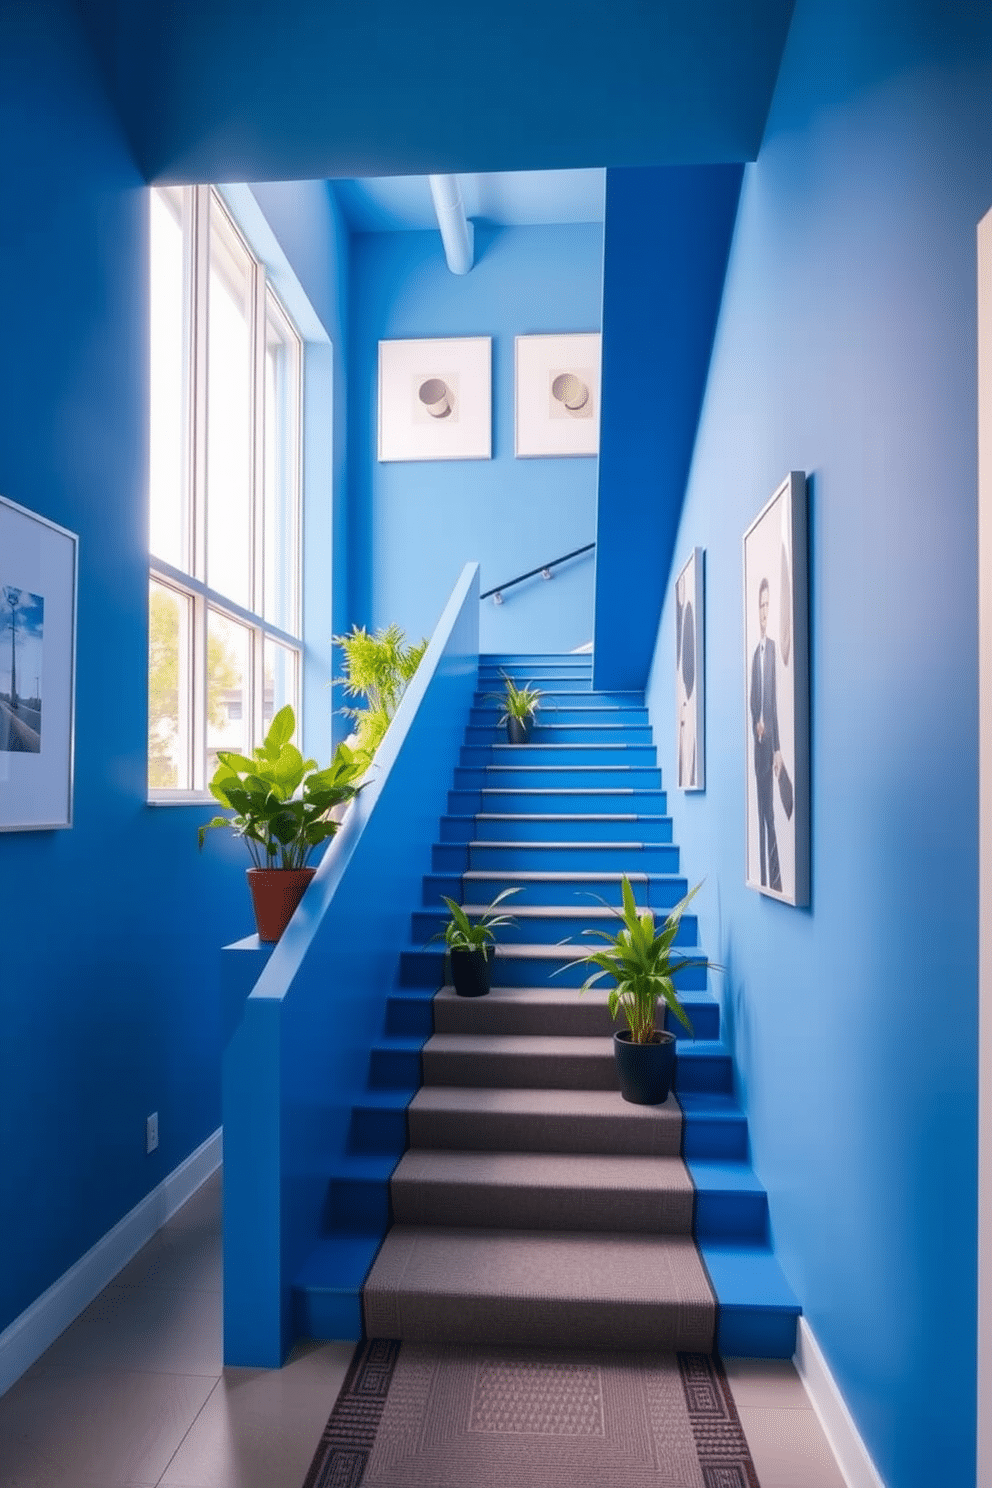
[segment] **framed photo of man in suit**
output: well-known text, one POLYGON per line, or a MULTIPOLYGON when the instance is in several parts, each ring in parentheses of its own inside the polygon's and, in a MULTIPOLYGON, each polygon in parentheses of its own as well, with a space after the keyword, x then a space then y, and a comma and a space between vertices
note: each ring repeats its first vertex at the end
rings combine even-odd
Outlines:
POLYGON ((745 533, 743 541, 744 593, 746 778, 747 808, 747 885, 792 905, 808 905, 810 889, 807 514, 805 473, 792 471, 745 533))
POLYGON ((696 547, 676 579, 675 593, 676 599, 675 629, 676 633, 676 776, 678 787, 686 791, 702 791, 705 786, 703 567, 703 549, 696 547))

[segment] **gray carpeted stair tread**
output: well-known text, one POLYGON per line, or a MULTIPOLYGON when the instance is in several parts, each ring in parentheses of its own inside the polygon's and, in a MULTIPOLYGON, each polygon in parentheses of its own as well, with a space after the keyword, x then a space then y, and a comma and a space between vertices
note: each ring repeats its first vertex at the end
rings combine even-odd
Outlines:
POLYGON ((685 1166, 678 1157, 502 1152, 476 1152, 412 1149, 405 1154, 393 1174, 390 1187, 394 1223, 421 1225, 478 1226, 527 1229, 691 1235, 694 1187, 685 1166))
POLYGON ((367 1336, 429 1341, 542 1344, 567 1338, 569 1347, 609 1346, 621 1338, 626 1349, 712 1351, 716 1305, 699 1256, 691 1237, 431 1227, 394 1225, 387 1235, 362 1292, 367 1336))
POLYGON ((623 1101, 617 1090, 490 1088, 451 1086, 422 1086, 408 1107, 410 1146, 456 1148, 472 1151, 493 1150, 639 1154, 650 1156, 678 1156, 681 1147, 682 1115, 673 1095, 661 1106, 639 1106, 623 1101))

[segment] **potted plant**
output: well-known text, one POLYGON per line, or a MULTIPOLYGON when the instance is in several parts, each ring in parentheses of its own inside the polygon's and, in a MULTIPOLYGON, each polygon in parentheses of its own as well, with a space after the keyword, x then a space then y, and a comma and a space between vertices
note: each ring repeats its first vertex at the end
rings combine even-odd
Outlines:
POLYGON ((588 928, 583 934, 605 939, 607 947, 580 959, 601 968, 583 983, 582 992, 609 975, 615 983, 609 994, 609 1009, 612 1019, 622 1010, 628 1026, 614 1033, 614 1053, 622 1097, 635 1104, 660 1104, 666 1100, 672 1084, 675 1061, 675 1035, 655 1026, 658 1002, 663 1001, 691 1035, 693 1026, 680 1002, 674 984, 674 976, 687 967, 717 967, 703 957, 673 955, 673 946, 684 910, 702 885, 698 883, 668 914, 659 927, 650 908, 638 910, 627 875, 622 876, 622 912, 608 905, 621 923, 615 933, 588 928))
POLYGON ((354 626, 349 633, 331 638, 342 649, 344 658, 344 676, 341 682, 345 696, 363 698, 365 707, 343 708, 339 711, 354 722, 354 752, 367 770, 381 742, 410 680, 416 671, 428 646, 427 637, 417 644, 405 645, 404 631, 394 624, 371 634, 362 627, 354 626))
POLYGON ((486 995, 490 989, 489 947, 495 944, 495 928, 515 923, 511 916, 494 914, 496 907, 509 896, 521 891, 514 886, 500 892, 477 920, 470 920, 464 909, 448 896, 442 896, 450 914, 449 923, 430 940, 444 939, 450 961, 452 983, 457 994, 466 997, 486 995))
POLYGON ((197 830, 201 851, 208 829, 227 827, 246 842, 255 866, 246 870, 261 941, 278 941, 316 870, 307 863, 315 847, 336 833, 339 823, 328 816, 332 808, 355 797, 364 765, 346 745, 339 745, 329 766, 321 770, 314 759, 305 759, 291 741, 295 726, 294 711, 288 704, 275 714, 263 744, 254 750, 251 758, 232 752, 219 751, 216 771, 208 786, 213 796, 235 815, 217 816, 197 830))
POLYGON ((500 725, 506 722, 509 743, 520 744, 529 742, 543 693, 530 682, 519 688, 505 672, 501 672, 505 685, 505 694, 489 694, 491 698, 502 703, 503 711, 498 721, 500 725))

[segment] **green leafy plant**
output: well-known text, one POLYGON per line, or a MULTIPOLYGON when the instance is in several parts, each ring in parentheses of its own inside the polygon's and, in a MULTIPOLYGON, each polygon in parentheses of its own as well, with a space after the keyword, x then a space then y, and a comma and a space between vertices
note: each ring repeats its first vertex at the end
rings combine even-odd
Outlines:
POLYGON ((200 850, 211 828, 228 828, 245 841, 256 867, 291 869, 305 867, 313 850, 337 831, 339 823, 328 816, 333 807, 351 800, 361 787, 357 783, 365 766, 346 745, 339 745, 329 766, 321 770, 314 759, 305 759, 291 741, 295 728, 294 710, 288 704, 275 715, 263 744, 254 750, 251 758, 232 752, 219 752, 217 768, 209 786, 212 795, 235 815, 217 816, 197 830, 200 850))
POLYGON ((523 722, 535 717, 545 694, 531 683, 518 687, 509 675, 501 671, 505 685, 504 694, 489 694, 488 697, 502 704, 503 711, 498 721, 500 726, 511 718, 523 722))
POLYGON ((451 916, 445 927, 434 935, 431 940, 444 939, 448 951, 474 951, 481 950, 488 960, 489 948, 496 942, 495 929, 502 926, 516 924, 512 916, 494 913, 498 905, 508 897, 521 891, 516 887, 511 887, 500 892, 477 920, 471 920, 463 908, 448 896, 442 896, 451 916))
POLYGON ((428 638, 415 645, 404 645, 404 631, 394 624, 371 634, 362 627, 354 626, 348 634, 332 637, 344 654, 344 676, 341 683, 345 696, 365 699, 365 706, 340 708, 342 715, 353 720, 355 736, 355 755, 366 770, 379 747, 409 682, 415 673, 428 646, 428 638))
POLYGON ((634 1044, 653 1042, 657 1004, 662 1000, 689 1032, 693 1033, 692 1024, 680 1002, 674 984, 674 977, 686 967, 718 967, 704 958, 673 955, 673 946, 684 911, 701 886, 697 884, 668 914, 659 928, 650 909, 638 909, 629 880, 625 874, 622 879, 622 911, 618 911, 597 895, 593 895, 621 921, 621 927, 613 934, 601 930, 587 929, 582 934, 602 938, 609 946, 580 959, 578 964, 589 963, 601 968, 586 980, 581 990, 585 991, 606 976, 613 977, 615 985, 609 992, 609 1014, 615 1019, 622 1009, 634 1044))

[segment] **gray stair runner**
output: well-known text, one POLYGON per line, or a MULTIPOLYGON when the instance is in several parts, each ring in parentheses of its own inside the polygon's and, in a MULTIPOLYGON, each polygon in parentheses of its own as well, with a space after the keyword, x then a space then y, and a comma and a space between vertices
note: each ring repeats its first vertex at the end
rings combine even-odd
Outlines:
MULTIPOLYGON (((625 1104, 617 1090, 606 992, 550 984, 527 987, 500 985, 500 974, 521 957, 547 962, 549 972, 568 955, 566 948, 532 942, 525 931, 493 964, 494 989, 484 999, 459 998, 446 986, 434 997, 434 1033, 422 1050, 423 1085, 408 1108, 409 1145, 390 1181, 393 1221, 363 1289, 367 1335, 430 1342, 710 1351, 714 1343, 716 1302, 692 1237, 694 1188, 680 1153, 682 1114, 673 1096, 660 1108, 625 1104)), ((521 867, 463 874, 461 901, 477 909, 488 901, 489 884, 520 883, 521 925, 536 927, 550 915, 589 919, 590 901, 576 899, 576 888, 619 880, 619 874, 577 871, 564 854, 582 843, 562 842, 564 871, 525 869, 533 843, 513 842, 521 867), (552 902, 528 913, 527 883, 560 884, 552 902)), ((474 844, 500 842, 501 816, 490 808, 477 815, 474 844)), ((632 823, 620 800, 613 815, 614 845, 629 841, 632 823)), ((559 820, 563 813, 542 806, 543 790, 532 791, 534 817, 559 820)), ((540 746, 520 746, 522 760, 536 760, 540 746)), ((576 943, 575 956, 596 943, 576 943)))

